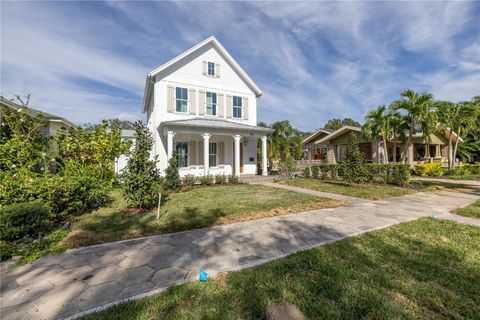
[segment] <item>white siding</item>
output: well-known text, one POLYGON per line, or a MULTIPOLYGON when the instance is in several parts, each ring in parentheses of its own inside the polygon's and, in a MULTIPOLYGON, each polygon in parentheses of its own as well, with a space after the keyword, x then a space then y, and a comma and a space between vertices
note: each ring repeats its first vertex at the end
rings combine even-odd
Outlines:
MULTIPOLYGON (((227 119, 225 109, 221 119, 255 126, 257 122, 257 107, 255 94, 231 66, 224 60, 215 47, 209 44, 181 61, 174 64, 156 75, 152 99, 147 111, 147 126, 154 133, 155 143, 153 154, 158 155, 159 163, 159 169, 163 171, 167 166, 166 138, 164 132, 160 133, 157 129, 161 122, 191 118, 199 116, 200 109, 205 107, 199 104, 199 91, 212 91, 223 96, 223 107, 227 107, 227 95, 244 97, 248 97, 248 120, 238 119, 227 119), (195 90, 197 96, 193 100, 196 104, 196 114, 185 113, 167 112, 167 86, 182 87, 195 90), (221 71, 219 78, 202 74, 202 67, 203 61, 213 62, 220 65, 221 71)), ((256 174, 256 143, 253 138, 244 149, 244 174, 256 174), (251 156, 255 161, 248 161, 251 156)), ((233 138, 221 137, 225 142, 225 160, 226 164, 233 164, 233 138)), ((230 173, 232 169, 229 165, 226 171, 230 173)), ((202 139, 198 135, 195 139, 202 139)), ((213 135, 212 141, 217 138, 213 135)))

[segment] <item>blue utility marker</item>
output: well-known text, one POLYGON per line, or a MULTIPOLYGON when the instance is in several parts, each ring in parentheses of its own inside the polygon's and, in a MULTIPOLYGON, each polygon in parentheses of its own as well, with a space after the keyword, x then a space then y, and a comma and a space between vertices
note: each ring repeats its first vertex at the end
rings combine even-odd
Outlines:
POLYGON ((200 269, 199 278, 200 281, 202 282, 206 282, 207 280, 208 274, 202 269, 200 269))
POLYGON ((432 213, 432 217, 431 215, 432 219, 435 219, 435 213, 432 213))

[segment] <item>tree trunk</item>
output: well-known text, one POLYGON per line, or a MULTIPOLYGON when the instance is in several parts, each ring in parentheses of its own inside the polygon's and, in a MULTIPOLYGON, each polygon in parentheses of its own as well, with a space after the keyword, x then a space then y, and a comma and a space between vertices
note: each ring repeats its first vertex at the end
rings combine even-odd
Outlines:
POLYGON ((449 169, 451 169, 453 168, 452 157, 452 144, 453 134, 453 130, 451 127, 450 129, 449 141, 448 146, 448 165, 449 169))
POLYGON ((384 156, 384 163, 388 164, 389 163, 388 154, 388 148, 387 143, 385 138, 383 138, 383 142, 384 156))
POLYGON ((455 163, 457 151, 459 142, 460 132, 460 128, 458 128, 457 131, 457 133, 455 145, 453 152, 452 161, 453 163, 452 168, 454 164, 455 163))
MULTIPOLYGON (((406 161, 407 157, 408 151, 409 150, 412 139, 412 137, 411 133, 410 133, 407 141, 403 149, 402 162, 403 163, 405 164, 407 160, 406 161)), ((410 162, 410 159, 409 160, 410 162)))
POLYGON ((397 153, 396 148, 397 150, 396 141, 397 140, 394 140, 393 145, 393 163, 396 163, 397 162, 396 157, 397 157, 397 153))

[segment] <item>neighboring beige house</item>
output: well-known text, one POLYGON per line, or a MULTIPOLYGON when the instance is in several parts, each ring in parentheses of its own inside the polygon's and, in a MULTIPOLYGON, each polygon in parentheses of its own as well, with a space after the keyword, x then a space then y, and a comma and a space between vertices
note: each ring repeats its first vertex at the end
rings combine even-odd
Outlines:
POLYGON ((327 150, 327 146, 317 144, 314 142, 330 134, 332 131, 322 128, 320 128, 312 134, 303 140, 303 144, 305 153, 305 160, 326 160, 327 150))
MULTIPOLYGON (((360 150, 364 155, 368 162, 384 163, 383 143, 369 139, 365 139, 361 133, 361 128, 352 126, 345 126, 337 130, 328 134, 316 132, 318 139, 312 136, 305 139, 304 144, 305 149, 319 151, 324 155, 320 157, 308 158, 309 153, 307 153, 307 160, 314 162, 339 163, 344 160, 349 136, 352 132, 356 135, 360 150)), ((429 139, 424 139, 420 133, 414 136, 412 145, 407 151, 407 163, 411 164, 437 162, 446 163, 448 158, 448 132, 439 131, 430 135, 429 139)), ((387 142, 388 162, 400 162, 403 154, 403 146, 400 140, 396 142, 387 142)), ((456 135, 453 136, 453 143, 455 143, 456 135)))
MULTIPOLYGON (((67 129, 75 126, 75 124, 62 117, 58 116, 39 110, 29 107, 28 110, 32 117, 35 117, 41 120, 45 123, 45 127, 42 129, 42 133, 47 136, 52 136, 56 134, 59 129, 63 128, 67 129)), ((5 97, 0 97, 0 123, 2 118, 3 109, 6 108, 17 111, 23 107, 18 104, 4 98, 5 97)))

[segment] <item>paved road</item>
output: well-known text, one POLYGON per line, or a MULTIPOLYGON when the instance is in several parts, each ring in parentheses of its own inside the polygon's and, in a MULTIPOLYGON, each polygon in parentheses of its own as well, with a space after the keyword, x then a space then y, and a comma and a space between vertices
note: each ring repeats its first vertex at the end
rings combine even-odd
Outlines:
POLYGON ((239 270, 280 258, 295 252, 388 226, 426 216, 445 214, 453 208, 464 206, 479 198, 480 189, 473 189, 455 192, 445 191, 430 193, 420 193, 383 201, 356 201, 350 206, 319 210, 178 233, 99 245, 75 250, 41 259, 30 265, 12 268, 2 264, 1 293, 1 319, 44 319, 76 317, 131 298, 138 298, 158 292, 172 285, 196 279, 200 268, 204 268, 211 276, 221 271, 239 270))

